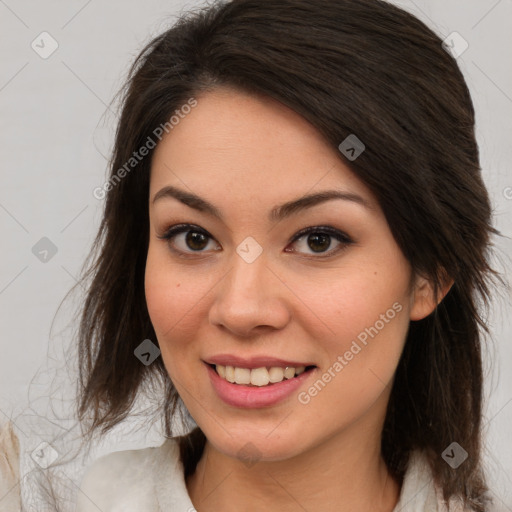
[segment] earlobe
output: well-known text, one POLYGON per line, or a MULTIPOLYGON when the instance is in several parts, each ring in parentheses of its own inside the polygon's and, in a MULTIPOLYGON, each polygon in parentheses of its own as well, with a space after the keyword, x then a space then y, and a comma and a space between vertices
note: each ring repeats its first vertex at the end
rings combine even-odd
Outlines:
POLYGON ((454 282, 454 280, 448 277, 445 278, 443 283, 438 292, 438 296, 436 298, 434 291, 434 287, 431 280, 420 276, 417 276, 411 299, 410 320, 414 321, 421 320, 431 314, 444 298, 451 288, 454 282))

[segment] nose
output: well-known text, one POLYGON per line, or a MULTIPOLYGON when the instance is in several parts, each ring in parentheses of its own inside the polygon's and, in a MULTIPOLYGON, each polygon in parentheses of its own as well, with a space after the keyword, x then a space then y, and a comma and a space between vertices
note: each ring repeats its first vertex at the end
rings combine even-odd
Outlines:
POLYGON ((284 328, 290 320, 290 310, 285 297, 291 293, 274 270, 269 267, 263 253, 252 263, 247 262, 236 253, 233 259, 233 266, 215 289, 217 294, 210 310, 210 322, 214 325, 225 328, 233 334, 239 337, 248 337, 274 330, 284 328))

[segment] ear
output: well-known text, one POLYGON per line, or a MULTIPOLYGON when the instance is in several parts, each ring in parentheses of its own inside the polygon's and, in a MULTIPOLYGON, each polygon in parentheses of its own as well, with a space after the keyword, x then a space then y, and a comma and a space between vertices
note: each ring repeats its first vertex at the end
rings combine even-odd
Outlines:
POLYGON ((438 292, 437 298, 434 293, 434 288, 431 280, 421 276, 416 276, 411 298, 410 320, 414 321, 423 319, 432 313, 438 305, 444 298, 451 288, 454 282, 452 278, 448 277, 446 273, 443 271, 442 285, 438 292))

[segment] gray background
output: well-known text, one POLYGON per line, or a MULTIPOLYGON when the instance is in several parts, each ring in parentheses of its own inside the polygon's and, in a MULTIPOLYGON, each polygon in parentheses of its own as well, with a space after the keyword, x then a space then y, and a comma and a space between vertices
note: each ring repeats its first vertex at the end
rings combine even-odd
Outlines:
MULTIPOLYGON (((72 287, 98 227, 103 203, 92 196, 93 188, 103 185, 116 122, 116 111, 107 107, 123 82, 129 65, 145 43, 169 26, 180 11, 200 6, 202 2, 169 0, 121 1, 80 0, 58 1, 0 0, 0 37, 1 45, 0 96, 1 164, 0 217, 2 240, 0 275, 0 308, 2 332, 0 367, 0 424, 11 418, 23 448, 22 472, 27 485, 37 466, 31 452, 41 447, 47 460, 60 456, 77 443, 76 425, 70 420, 76 375, 71 363, 73 357, 74 311, 67 303, 55 318, 61 300, 72 287), (51 240, 58 251, 42 262, 32 251, 43 236, 51 240), (41 53, 50 49, 50 39, 45 39, 44 50, 39 35, 46 30, 59 46, 54 53, 44 60, 31 46, 34 39, 41 53)), ((493 202, 496 226, 505 236, 511 236, 512 190, 512 131, 511 0, 432 1, 406 0, 397 3, 422 19, 443 38, 456 31, 470 44, 458 61, 470 87, 477 112, 478 137, 484 176, 493 202)), ((489 320, 494 338, 486 350, 486 462, 499 509, 512 511, 512 397, 510 297, 504 296, 493 304, 493 313, 489 320)), ((135 421, 115 430, 104 444, 97 446, 90 459, 112 450, 160 444, 161 434, 156 427, 137 431, 135 421)), ((510 279, 511 240, 497 239, 497 267, 510 279)), ((71 479, 79 479, 89 459, 81 461, 64 474, 71 479)), ((80 306, 80 293, 71 303, 80 306)))

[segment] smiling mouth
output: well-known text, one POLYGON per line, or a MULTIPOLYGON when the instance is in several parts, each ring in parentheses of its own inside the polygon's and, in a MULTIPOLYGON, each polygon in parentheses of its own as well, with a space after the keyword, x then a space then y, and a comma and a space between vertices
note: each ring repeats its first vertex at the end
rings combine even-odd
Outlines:
POLYGON ((246 386, 261 387, 270 386, 296 377, 315 368, 315 366, 285 367, 263 367, 251 369, 231 366, 226 366, 218 364, 208 364, 222 379, 233 384, 246 386))

